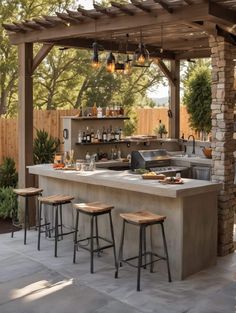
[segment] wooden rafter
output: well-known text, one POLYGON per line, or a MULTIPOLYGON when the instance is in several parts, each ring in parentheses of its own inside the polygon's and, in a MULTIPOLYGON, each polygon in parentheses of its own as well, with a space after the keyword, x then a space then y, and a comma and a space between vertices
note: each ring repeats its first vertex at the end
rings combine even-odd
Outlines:
POLYGON ((41 26, 34 22, 26 20, 27 21, 22 21, 22 24, 26 26, 28 28, 34 30, 39 30, 43 29, 41 26))
POLYGON ((227 21, 230 23, 236 24, 236 14, 235 10, 231 10, 225 6, 222 5, 217 3, 210 0, 209 3, 209 14, 223 21, 227 21))
POLYGON ((7 30, 11 32, 17 32, 15 33, 20 32, 22 32, 20 33, 24 32, 22 29, 17 26, 13 24, 9 24, 3 23, 2 26, 7 30))
POLYGON ((159 4, 161 7, 169 13, 172 14, 173 13, 173 9, 169 7, 169 6, 165 1, 161 0, 154 0, 154 2, 159 4))
POLYGON ((55 26, 55 22, 51 22, 44 20, 46 19, 38 18, 33 18, 34 21, 41 26, 47 28, 51 28, 55 26))
POLYGON ((67 22, 72 23, 80 23, 80 21, 78 19, 74 18, 73 18, 67 14, 65 13, 56 12, 56 15, 61 19, 67 22))
POLYGON ((117 15, 113 12, 110 12, 112 11, 108 9, 98 5, 94 3, 93 5, 96 11, 101 13, 110 17, 114 17, 117 15))
POLYGON ((33 60, 32 70, 32 74, 36 69, 39 65, 40 65, 43 60, 48 54, 50 52, 54 45, 53 43, 49 44, 43 44, 43 45, 36 55, 33 60))
POLYGON ((86 18, 79 13, 75 11, 73 11, 66 9, 67 13, 68 13, 69 17, 73 18, 81 22, 83 22, 85 19, 86 18))
POLYGON ((102 14, 95 12, 92 13, 88 10, 86 10, 82 8, 79 6, 77 9, 78 12, 82 14, 80 15, 93 19, 97 19, 102 16, 100 15, 102 14))
POLYGON ((110 4, 114 7, 118 9, 122 12, 128 15, 133 16, 134 14, 133 10, 132 10, 121 4, 117 3, 113 1, 111 1, 110 4))
POLYGON ((150 13, 153 11, 150 9, 151 8, 145 5, 143 5, 143 3, 136 0, 131 0, 131 3, 136 7, 145 12, 150 13))
POLYGON ((47 21, 58 24, 64 24, 64 25, 66 24, 64 20, 59 18, 58 16, 49 16, 43 15, 43 18, 47 21))

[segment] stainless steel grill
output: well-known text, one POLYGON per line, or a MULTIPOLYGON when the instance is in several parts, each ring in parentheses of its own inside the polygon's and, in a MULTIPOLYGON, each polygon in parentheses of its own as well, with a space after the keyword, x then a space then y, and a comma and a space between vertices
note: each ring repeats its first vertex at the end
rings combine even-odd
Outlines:
POLYGON ((145 150, 133 151, 131 155, 131 167, 132 171, 139 168, 144 168, 150 170, 159 174, 161 173, 170 175, 174 175, 177 173, 175 172, 180 172, 186 170, 186 167, 174 166, 171 165, 171 159, 168 155, 166 150, 164 149, 159 149, 155 150, 145 150))

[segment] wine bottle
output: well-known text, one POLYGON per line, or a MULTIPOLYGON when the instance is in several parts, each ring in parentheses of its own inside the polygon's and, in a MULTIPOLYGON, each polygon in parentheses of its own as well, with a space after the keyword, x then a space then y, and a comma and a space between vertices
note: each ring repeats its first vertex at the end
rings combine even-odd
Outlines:
POLYGON ((86 134, 86 141, 87 143, 91 143, 91 134, 87 125, 86 134))
POLYGON ((107 141, 107 133, 105 129, 105 127, 103 127, 102 137, 102 141, 105 142, 107 141))
POLYGON ((86 134, 84 130, 82 138, 82 143, 86 143, 86 134))
POLYGON ((115 134, 115 141, 119 141, 120 139, 119 129, 117 128, 116 127, 115 134))
POLYGON ((94 143, 95 141, 95 134, 93 129, 92 127, 90 135, 91 137, 91 143, 94 143))

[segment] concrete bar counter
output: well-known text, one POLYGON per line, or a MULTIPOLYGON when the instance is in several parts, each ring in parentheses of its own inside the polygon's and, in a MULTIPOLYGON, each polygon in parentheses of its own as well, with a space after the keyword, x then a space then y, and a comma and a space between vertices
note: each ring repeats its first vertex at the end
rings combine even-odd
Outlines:
MULTIPOLYGON (((58 170, 54 170, 51 165, 37 165, 29 167, 29 172, 39 176, 39 187, 44 188, 44 195, 52 195, 58 193, 73 195, 75 198, 75 202, 89 202, 96 201, 105 202, 114 205, 113 215, 115 227, 115 232, 117 247, 120 239, 121 221, 118 213, 125 212, 143 210, 149 210, 166 216, 165 227, 171 267, 171 272, 174 279, 181 280, 188 276, 216 263, 217 249, 217 194, 221 188, 221 184, 204 181, 188 179, 183 179, 184 184, 180 185, 163 185, 156 180, 143 180, 141 175, 132 174, 127 171, 115 171, 104 169, 99 169, 92 172, 83 172, 58 170)), ((128 229, 127 234, 128 240, 126 252, 133 255, 137 253, 137 235, 134 229, 128 229)), ((152 232, 155 247, 160 254, 163 253, 160 232, 153 227, 152 232)), ((64 212, 64 220, 67 225, 73 225, 74 214, 71 207, 67 207, 64 212)), ((99 228, 106 234, 106 223, 100 222, 99 228)), ((155 265, 157 270, 166 271, 165 267, 162 268, 162 263, 155 265)), ((82 225, 82 231, 86 230, 87 221, 85 218, 82 225)))

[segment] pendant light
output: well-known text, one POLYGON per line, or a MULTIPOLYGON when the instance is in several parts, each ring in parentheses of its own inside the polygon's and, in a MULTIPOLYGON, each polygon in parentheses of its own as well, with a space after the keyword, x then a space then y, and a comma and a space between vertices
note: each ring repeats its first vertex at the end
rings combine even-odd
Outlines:
POLYGON ((124 74, 127 75, 131 74, 132 70, 131 61, 129 58, 129 55, 127 55, 127 58, 124 65, 124 74))
POLYGON ((99 68, 100 66, 98 51, 99 51, 98 44, 99 43, 95 42, 92 44, 93 52, 92 63, 92 67, 95 69, 99 68))
POLYGON ((115 71, 115 57, 112 52, 113 51, 111 51, 108 56, 106 62, 106 68, 109 73, 114 73, 115 71))
POLYGON ((138 48, 135 52, 134 57, 134 61, 142 65, 149 59, 149 53, 144 44, 142 38, 142 32, 140 32, 140 42, 138 46, 138 48))

